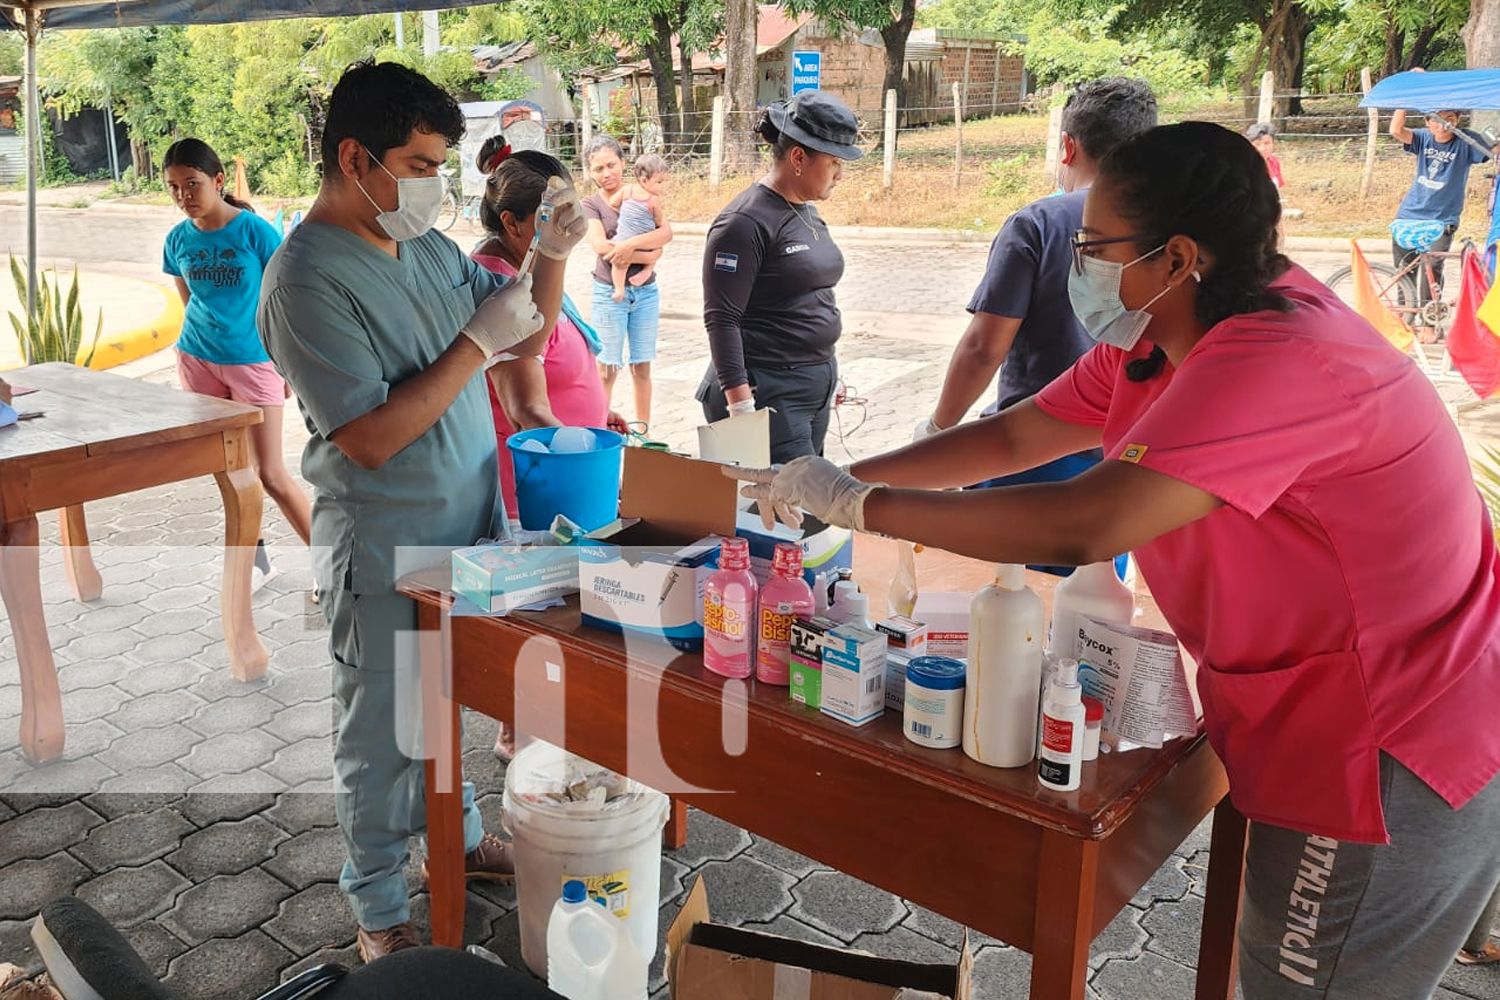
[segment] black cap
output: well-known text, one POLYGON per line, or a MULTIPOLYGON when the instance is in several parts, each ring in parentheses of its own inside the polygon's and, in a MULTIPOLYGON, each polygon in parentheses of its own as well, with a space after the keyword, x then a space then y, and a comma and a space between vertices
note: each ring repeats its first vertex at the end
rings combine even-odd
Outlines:
POLYGON ((800 91, 788 102, 776 102, 768 107, 770 122, 783 134, 807 148, 848 160, 860 159, 865 153, 857 147, 858 125, 854 115, 834 94, 819 90, 800 91))

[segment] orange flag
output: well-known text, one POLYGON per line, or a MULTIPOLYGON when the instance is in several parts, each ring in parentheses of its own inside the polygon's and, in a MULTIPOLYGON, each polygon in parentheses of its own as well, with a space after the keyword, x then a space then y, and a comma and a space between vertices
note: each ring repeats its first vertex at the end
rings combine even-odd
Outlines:
POLYGON ((1413 339, 1410 329, 1386 304, 1377 291, 1372 273, 1362 252, 1355 241, 1351 239, 1351 267, 1354 283, 1354 297, 1353 308, 1396 347, 1403 352, 1409 349, 1413 339))
POLYGON ((234 190, 235 197, 244 202, 248 202, 250 198, 250 191, 247 176, 246 165, 241 157, 236 156, 234 160, 236 171, 234 190))
POLYGON ((1454 309, 1454 319, 1447 333, 1447 349, 1455 367, 1481 400, 1488 398, 1500 387, 1500 338, 1483 325, 1476 315, 1489 290, 1479 255, 1472 249, 1466 249, 1462 257, 1460 290, 1454 309))
POLYGON ((1493 335, 1500 337, 1500 278, 1497 279, 1477 309, 1476 317, 1481 324, 1493 335))

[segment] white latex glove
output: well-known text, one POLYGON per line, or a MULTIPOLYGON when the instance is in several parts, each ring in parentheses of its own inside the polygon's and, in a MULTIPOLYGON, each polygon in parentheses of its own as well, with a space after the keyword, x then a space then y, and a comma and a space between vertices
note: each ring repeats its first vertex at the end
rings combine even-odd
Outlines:
POLYGON ((728 403, 728 413, 731 417, 753 413, 756 408, 755 400, 754 402, 754 398, 728 403))
POLYGON ((913 434, 912 442, 917 442, 935 434, 940 433, 943 429, 938 427, 933 419, 929 417, 917 425, 913 434))
POLYGON ((544 320, 532 297, 532 276, 528 273, 510 282, 490 295, 476 310, 460 332, 478 346, 487 358, 504 351, 540 330, 544 320))
POLYGON ((575 188, 556 176, 549 178, 547 198, 552 201, 552 215, 548 222, 538 221, 538 252, 549 259, 562 260, 567 258, 586 233, 587 223, 575 188))
POLYGON ((833 463, 823 458, 802 456, 783 466, 761 469, 724 468, 724 475, 751 483, 741 490, 741 496, 758 501, 761 518, 768 531, 778 519, 792 528, 799 528, 803 521, 801 510, 806 510, 827 524, 864 531, 863 506, 866 496, 881 484, 864 483, 833 463))

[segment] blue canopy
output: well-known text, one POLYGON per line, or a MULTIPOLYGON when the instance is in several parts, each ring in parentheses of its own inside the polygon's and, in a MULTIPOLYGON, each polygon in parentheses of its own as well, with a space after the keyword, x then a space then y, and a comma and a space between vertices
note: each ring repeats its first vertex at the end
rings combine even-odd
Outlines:
POLYGON ((116 0, 112 2, 65 2, 61 0, 0 0, 0 11, 4 12, 6 26, 18 26, 27 7, 42 13, 42 25, 48 29, 77 29, 127 27, 168 24, 217 24, 292 18, 362 15, 465 7, 495 0, 116 0))
POLYGON ((1386 109, 1404 109, 1424 112, 1446 110, 1500 110, 1500 69, 1474 69, 1470 70, 1422 72, 1410 71, 1395 74, 1378 82, 1360 101, 1359 107, 1386 109))

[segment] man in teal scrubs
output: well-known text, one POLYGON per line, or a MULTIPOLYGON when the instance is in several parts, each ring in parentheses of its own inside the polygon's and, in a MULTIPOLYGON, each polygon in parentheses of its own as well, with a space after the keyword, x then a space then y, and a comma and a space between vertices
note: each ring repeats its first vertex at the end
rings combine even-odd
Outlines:
MULTIPOLYGON (((533 355, 545 344, 560 305, 564 262, 586 228, 572 188, 555 193, 552 222, 540 224, 536 276, 508 282, 475 264, 448 238, 431 230, 444 194, 438 170, 465 127, 454 99, 421 75, 394 62, 349 68, 332 93, 322 143, 323 179, 315 205, 274 256, 265 273, 258 319, 267 351, 296 393, 310 434, 301 470, 314 489, 312 528, 314 572, 330 627, 335 696, 342 711, 334 750, 336 811, 348 854, 340 881, 359 923, 359 952, 367 960, 420 943, 410 921, 405 877, 408 837, 425 828, 423 762, 413 758, 413 728, 397 708, 397 666, 413 664, 415 607, 393 590, 399 575, 421 566, 422 548, 452 549, 504 531, 505 517, 498 491, 496 442, 481 370, 494 354, 533 355)), ((470 784, 464 783, 466 870, 471 877, 509 879, 513 868, 508 844, 483 831, 470 784)))

